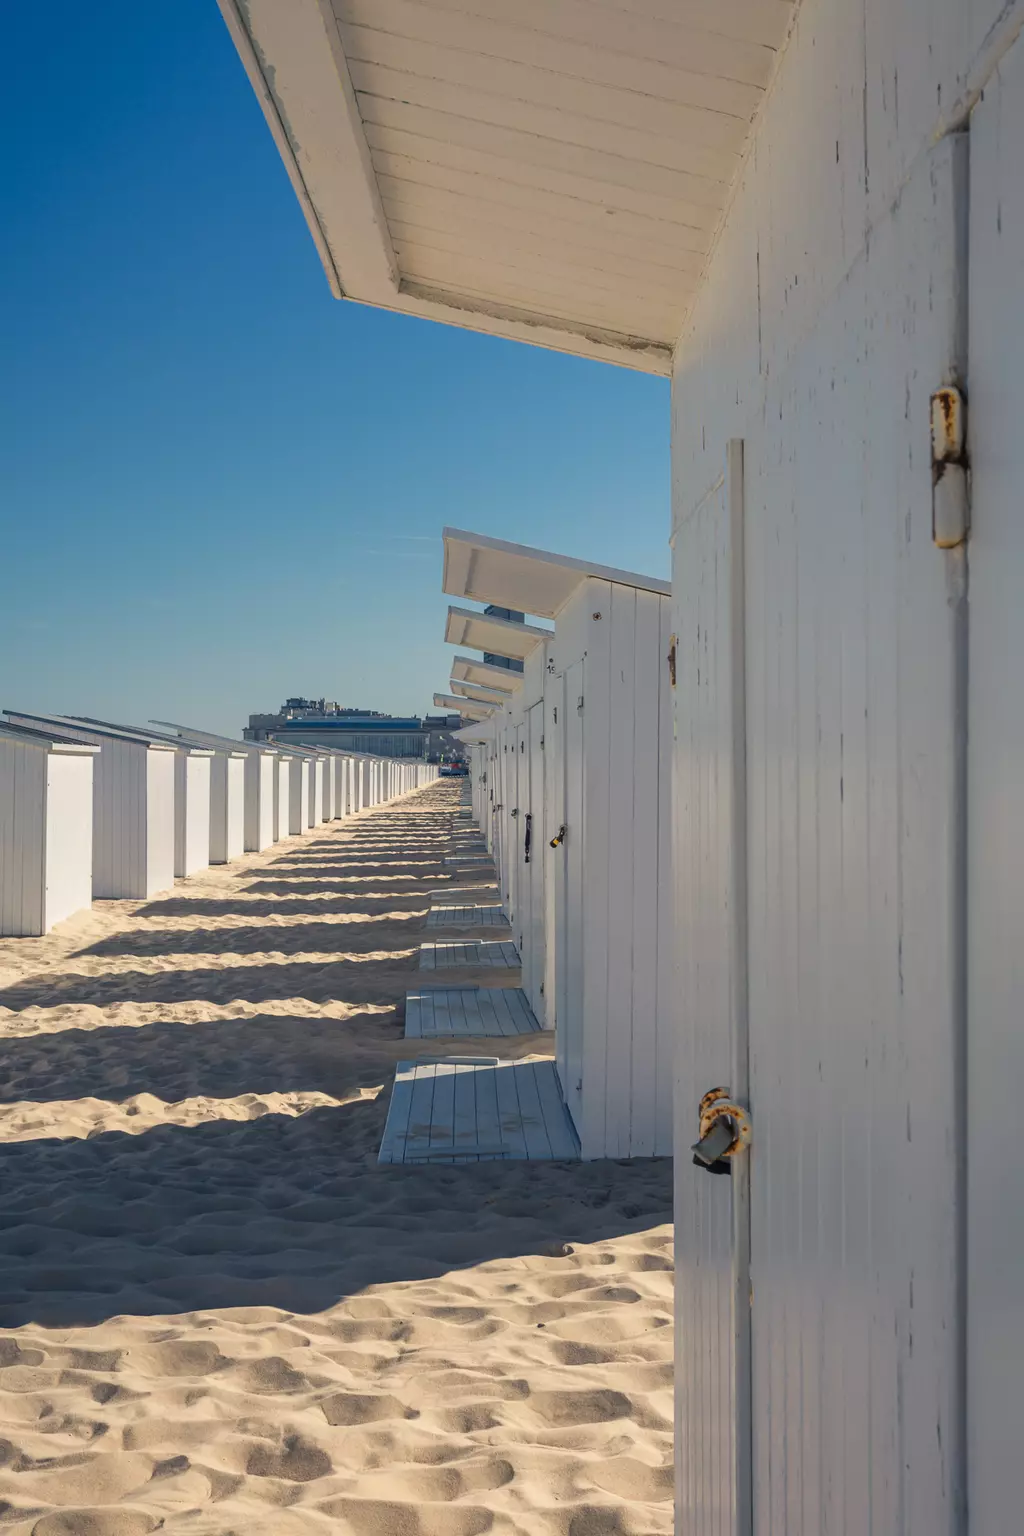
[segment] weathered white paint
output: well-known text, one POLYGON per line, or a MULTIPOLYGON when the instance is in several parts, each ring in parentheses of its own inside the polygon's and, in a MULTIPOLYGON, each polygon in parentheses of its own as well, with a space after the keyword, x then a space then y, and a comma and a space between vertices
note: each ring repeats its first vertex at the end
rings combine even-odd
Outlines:
POLYGON ((92 786, 96 746, 72 741, 57 734, 0 723, 0 936, 39 936, 92 902, 92 786))
POLYGON ((175 830, 174 809, 174 746, 149 741, 135 733, 90 725, 64 717, 7 710, 7 717, 14 723, 45 731, 52 728, 71 740, 90 743, 103 748, 95 758, 93 780, 93 899, 146 899, 173 886, 175 830))

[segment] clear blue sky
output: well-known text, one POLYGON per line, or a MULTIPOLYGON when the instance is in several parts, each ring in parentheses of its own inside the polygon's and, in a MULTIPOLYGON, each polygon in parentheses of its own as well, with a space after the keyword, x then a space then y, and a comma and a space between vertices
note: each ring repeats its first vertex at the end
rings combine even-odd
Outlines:
POLYGON ((291 187, 213 0, 179 0, 163 7, 108 0, 96 6, 57 1, 4 9, 5 78, 0 100, 0 551, 0 704, 141 720, 155 715, 237 733, 250 712, 273 708, 289 693, 325 694, 347 704, 420 714, 447 679, 439 529, 447 523, 655 574, 668 574, 668 385, 638 374, 333 300, 291 187))

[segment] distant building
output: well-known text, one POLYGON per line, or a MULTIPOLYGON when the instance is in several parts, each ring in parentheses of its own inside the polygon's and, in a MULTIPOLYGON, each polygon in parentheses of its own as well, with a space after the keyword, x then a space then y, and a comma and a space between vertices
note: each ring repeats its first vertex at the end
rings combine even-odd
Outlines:
MULTIPOLYGON (((523 660, 490 654, 485 652, 483 658, 484 662, 496 666, 512 671, 522 672, 524 668, 523 660)), ((519 623, 524 622, 525 616, 524 612, 519 612, 495 605, 487 605, 484 610, 486 615, 519 623)))
POLYGON ((413 717, 394 717, 375 711, 341 708, 335 703, 296 697, 288 699, 276 714, 252 714, 242 734, 245 740, 264 740, 271 736, 283 742, 292 741, 297 745, 340 747, 352 752, 395 757, 424 758, 432 762, 459 749, 451 734, 463 724, 460 715, 413 717))

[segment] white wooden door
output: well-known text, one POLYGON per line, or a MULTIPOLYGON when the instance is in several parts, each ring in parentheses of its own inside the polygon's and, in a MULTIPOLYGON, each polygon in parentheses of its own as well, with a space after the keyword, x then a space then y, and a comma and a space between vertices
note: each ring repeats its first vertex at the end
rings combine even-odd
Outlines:
POLYGON ((562 842, 552 852, 556 860, 556 977, 557 1057, 564 1098, 578 1131, 582 1124, 583 1080, 583 951, 585 832, 583 716, 577 701, 584 696, 584 659, 567 667, 562 675, 557 704, 561 806, 550 830, 553 837, 564 827, 562 842))
MULTIPOLYGON (((965 554, 933 543, 930 393, 965 376, 965 144, 947 138, 922 155, 862 255, 774 383, 776 408, 750 411, 742 474, 733 444, 728 470, 675 526, 673 592, 677 676, 674 800, 681 1008, 677 1034, 676 1236, 678 1529, 687 1536, 841 1536, 842 1532, 944 1536, 963 1531, 963 1222, 963 1140, 965 554), (729 1180, 700 1173, 689 1160, 700 1093, 722 1084, 742 1099, 746 1057, 754 1141, 729 1180)), ((1016 779, 995 814, 995 838, 1016 798, 1016 779)))
POLYGON ((526 812, 529 818, 523 829, 524 871, 529 890, 528 911, 528 972, 524 972, 524 987, 535 1015, 541 1024, 545 1023, 544 975, 545 971, 544 863, 545 857, 544 776, 545 727, 544 704, 542 700, 527 710, 526 721, 528 795, 526 812))
POLYGON ((731 1177, 695 1167, 689 1147, 698 1139, 698 1104, 703 1093, 720 1086, 739 1099, 746 1097, 745 848, 742 460, 739 445, 731 445, 727 471, 675 533, 673 544, 673 604, 676 653, 674 823, 680 988, 683 1012, 677 1037, 675 1182, 677 1366, 676 1389, 677 1526, 689 1536, 739 1536, 749 1530, 749 1189, 746 1159, 735 1159, 731 1177))
POLYGON ((1024 1082, 1024 812, 1024 524, 1021 425, 1024 407, 1024 44, 1019 40, 1004 59, 971 118, 970 441, 973 484, 970 547, 970 688, 968 792, 968 1203, 968 1492, 972 1536, 995 1536, 1020 1526, 1021 1383, 1024 1378, 1024 1331, 1020 1314, 1024 1289, 1024 1160, 1021 1155, 1021 1087, 1024 1082))

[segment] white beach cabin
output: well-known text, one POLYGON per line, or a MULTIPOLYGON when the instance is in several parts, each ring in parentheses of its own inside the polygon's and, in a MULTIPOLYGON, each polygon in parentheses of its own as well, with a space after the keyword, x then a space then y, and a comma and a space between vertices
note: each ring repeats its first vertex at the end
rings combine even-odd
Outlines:
POLYGON ((134 735, 151 743, 169 744, 175 751, 174 782, 174 873, 177 878, 184 878, 209 867, 211 843, 211 772, 214 753, 209 747, 189 741, 172 733, 156 732, 146 728, 95 719, 91 717, 75 717, 76 722, 88 727, 95 726, 134 735))
POLYGON ((2 720, 0 724, 0 936, 41 936, 62 920, 91 905, 93 878, 93 790, 94 760, 101 750, 97 745, 77 741, 48 729, 32 729, 2 720))
POLYGON ((311 828, 312 772, 312 759, 310 754, 275 739, 274 743, 279 753, 279 775, 278 798, 279 827, 285 827, 280 836, 305 836, 311 828))
POLYGON ((585 1158, 669 1155, 672 1148, 672 1044, 674 1025, 672 898, 670 867, 671 694, 668 661, 671 625, 669 582, 447 528, 443 585, 449 595, 496 604, 555 621, 542 665, 530 670, 498 728, 498 792, 505 810, 501 855, 509 912, 525 964, 544 943, 547 974, 553 981, 558 1071, 585 1158), (536 865, 543 860, 550 866, 547 899, 536 865))
POLYGON ((66 717, 10 710, 4 712, 13 723, 44 731, 53 730, 70 739, 102 748, 93 761, 93 899, 145 899, 173 887, 175 856, 175 748, 168 743, 150 742, 134 733, 88 726, 66 717))
POLYGON ((433 698, 434 706, 449 713, 459 713, 465 720, 484 720, 493 712, 493 706, 476 703, 465 698, 438 693, 434 693, 433 698))
POLYGON ((480 821, 488 847, 494 857, 503 901, 520 941, 523 987, 539 1023, 553 1027, 554 976, 547 973, 555 952, 548 945, 543 921, 549 872, 535 854, 543 839, 546 789, 540 757, 543 739, 543 710, 535 712, 544 697, 548 645, 554 634, 550 628, 453 607, 448 612, 445 637, 453 644, 472 644, 492 654, 522 661, 524 670, 498 669, 510 694, 503 707, 493 709, 486 749, 481 753, 481 773, 486 783, 485 812, 480 821), (510 764, 505 729, 512 721, 526 731, 518 738, 527 758, 520 776, 518 759, 510 764), (523 906, 520 910, 520 858, 525 861, 527 832, 529 836, 530 878, 522 882, 523 906), (515 782, 505 782, 515 767, 515 782))
POLYGON ((244 851, 260 851, 277 840, 274 825, 274 761, 278 750, 263 743, 241 741, 171 722, 153 720, 152 724, 168 730, 197 745, 211 748, 215 753, 211 784, 211 863, 226 862, 244 851), (219 767, 221 756, 233 760, 240 756, 244 759, 242 775, 243 790, 241 847, 238 846, 238 770, 234 767, 226 773, 219 767), (224 801, 219 800, 218 779, 223 786, 224 801), (223 842, 219 841, 218 826, 224 826, 223 842), (222 847, 226 850, 224 858, 217 855, 222 847))
POLYGON ((1024 0, 616 0, 616 4, 459 0, 459 8, 391 0, 221 0, 222 11, 266 116, 335 295, 671 376, 676 663, 675 836, 678 971, 676 1511, 680 1530, 732 1536, 778 1532, 999 1536, 1020 1526, 1019 1382, 1024 1378, 1024 1173, 1017 1126, 1024 1065, 1024 815, 1024 556, 1019 425, 1024 413, 1024 0), (691 1162, 703 1092, 721 1084, 749 1117, 750 1140, 736 1139, 730 1178, 710 1177, 691 1162))

